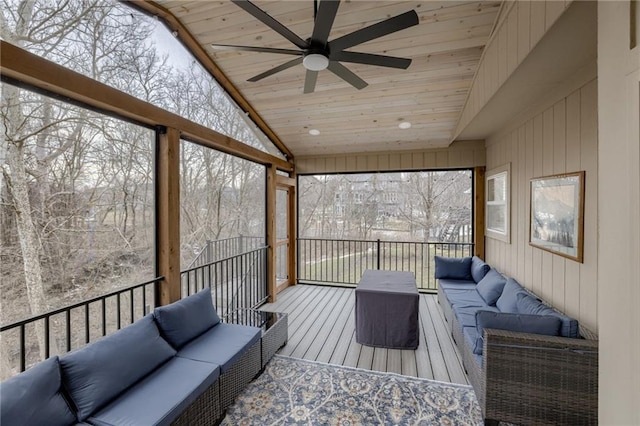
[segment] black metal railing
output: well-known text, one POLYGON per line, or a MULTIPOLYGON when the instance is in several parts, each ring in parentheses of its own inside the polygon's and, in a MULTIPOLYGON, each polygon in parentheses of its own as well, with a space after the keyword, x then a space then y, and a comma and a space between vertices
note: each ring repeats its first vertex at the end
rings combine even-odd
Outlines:
POLYGON ((186 297, 206 287, 211 287, 215 307, 219 315, 224 315, 238 308, 254 308, 264 303, 268 297, 266 265, 267 247, 263 246, 243 253, 214 261, 182 271, 181 276, 181 291, 182 297, 186 297))
MULTIPOLYGON (((85 345, 101 337, 114 332, 146 315, 155 308, 156 288, 163 276, 149 281, 118 290, 0 327, 0 344, 2 348, 2 379, 9 377, 52 355, 60 355, 85 345)), ((208 242, 198 258, 199 264, 181 272, 181 296, 185 297, 205 287, 211 287, 214 304, 221 316, 238 308, 253 308, 265 302, 268 296, 266 265, 267 248, 263 243, 263 239, 256 237, 237 237, 228 239, 208 242)))
POLYGON ((54 355, 68 352, 115 331, 143 317, 155 307, 155 284, 164 278, 158 277, 151 280, 102 295, 0 327, 3 362, 3 375, 11 375, 20 371, 24 371, 26 367, 54 355))
POLYGON ((190 269, 194 267, 206 265, 216 261, 229 258, 233 256, 254 250, 265 245, 265 241, 264 237, 258 237, 239 235, 239 236, 216 240, 207 240, 204 246, 200 252, 188 266, 187 269, 190 269))
POLYGON ((365 269, 400 270, 414 272, 419 290, 432 292, 437 290, 437 284, 434 278, 434 256, 458 257, 471 256, 473 252, 473 243, 411 242, 405 242, 374 240, 348 240, 300 238, 298 242, 298 281, 306 283, 321 283, 338 284, 356 286, 365 269))

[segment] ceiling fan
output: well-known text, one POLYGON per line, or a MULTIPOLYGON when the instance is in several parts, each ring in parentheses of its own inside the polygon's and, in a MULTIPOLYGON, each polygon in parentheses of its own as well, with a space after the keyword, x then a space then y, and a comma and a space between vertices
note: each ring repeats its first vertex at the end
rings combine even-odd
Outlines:
POLYGON ((255 82, 300 64, 307 68, 303 93, 312 93, 315 89, 318 72, 327 69, 359 90, 367 86, 367 83, 339 62, 356 63, 402 69, 406 69, 411 63, 411 59, 366 53, 344 51, 349 48, 419 24, 418 14, 412 10, 329 41, 328 38, 339 6, 340 0, 323 0, 318 3, 314 0, 314 8, 315 16, 313 32, 310 38, 304 40, 248 0, 233 0, 231 1, 293 43, 300 50, 260 47, 212 44, 212 48, 227 50, 272 53, 299 56, 296 58, 250 78, 248 81, 255 82))

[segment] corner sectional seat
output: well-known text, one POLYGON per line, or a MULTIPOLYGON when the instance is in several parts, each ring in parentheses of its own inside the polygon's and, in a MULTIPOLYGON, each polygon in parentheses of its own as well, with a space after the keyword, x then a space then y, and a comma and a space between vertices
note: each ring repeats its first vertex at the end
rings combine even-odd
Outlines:
POLYGON ((213 425, 219 422, 224 412, 246 384, 261 370, 260 328, 222 323, 213 306, 210 289, 206 289, 175 303, 156 308, 153 313, 114 333, 84 347, 60 357, 54 356, 3 382, 0 387, 0 425, 69 425, 78 424, 100 426, 149 425, 213 425))
POLYGON ((501 421, 519 424, 597 424, 597 378, 598 346, 597 337, 587 329, 579 326, 578 321, 545 304, 534 294, 519 284, 515 279, 506 277, 477 257, 451 258, 435 256, 435 276, 438 280, 438 300, 455 342, 461 353, 464 366, 482 408, 486 425, 501 421))

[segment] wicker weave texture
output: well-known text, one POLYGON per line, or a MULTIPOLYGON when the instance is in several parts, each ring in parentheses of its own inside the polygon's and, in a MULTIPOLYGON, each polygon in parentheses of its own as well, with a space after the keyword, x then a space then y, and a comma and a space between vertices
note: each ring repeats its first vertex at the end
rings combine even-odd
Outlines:
POLYGON ((575 424, 586 425, 597 424, 598 396, 598 345, 597 336, 588 330, 581 328, 581 334, 586 339, 578 339, 485 329, 482 368, 477 364, 472 349, 466 343, 458 323, 446 298, 439 293, 438 300, 448 322, 451 326, 454 339, 462 354, 463 362, 484 414, 485 419, 525 425, 564 424, 575 424))
POLYGON ((285 345, 288 339, 288 316, 285 314, 280 314, 281 318, 265 332, 262 338, 262 367, 264 367, 280 348, 285 345))
POLYGON ((566 424, 593 425, 597 424, 598 391, 598 362, 597 341, 544 336, 498 330, 485 330, 485 382, 486 390, 485 417, 520 424, 566 424))
POLYGON ((171 423, 172 426, 191 426, 195 425, 208 426, 213 426, 219 423, 222 414, 220 409, 219 398, 220 392, 218 379, 216 382, 204 391, 196 400, 192 402, 178 418, 171 423))
POLYGON ((247 350, 231 368, 221 375, 219 379, 220 387, 220 406, 222 413, 229 407, 244 388, 260 371, 262 367, 261 360, 261 341, 259 340, 247 350))

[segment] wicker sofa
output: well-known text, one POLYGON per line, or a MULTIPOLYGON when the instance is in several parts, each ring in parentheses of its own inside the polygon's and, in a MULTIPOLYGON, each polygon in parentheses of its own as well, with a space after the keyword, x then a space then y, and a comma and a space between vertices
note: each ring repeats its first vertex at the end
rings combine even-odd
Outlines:
POLYGON ((597 398, 598 342, 594 334, 579 325, 578 321, 563 314, 547 305, 513 279, 504 276, 478 258, 435 258, 435 272, 438 283, 438 300, 462 356, 463 363, 482 408, 485 424, 504 422, 519 424, 597 424, 597 398))
POLYGON ((87 424, 97 426, 122 425, 217 425, 227 408, 243 388, 261 369, 260 328, 221 322, 212 304, 211 293, 209 288, 172 304, 156 308, 153 313, 106 337, 61 357, 55 356, 0 384, 0 424, 39 424, 56 425, 87 424))

